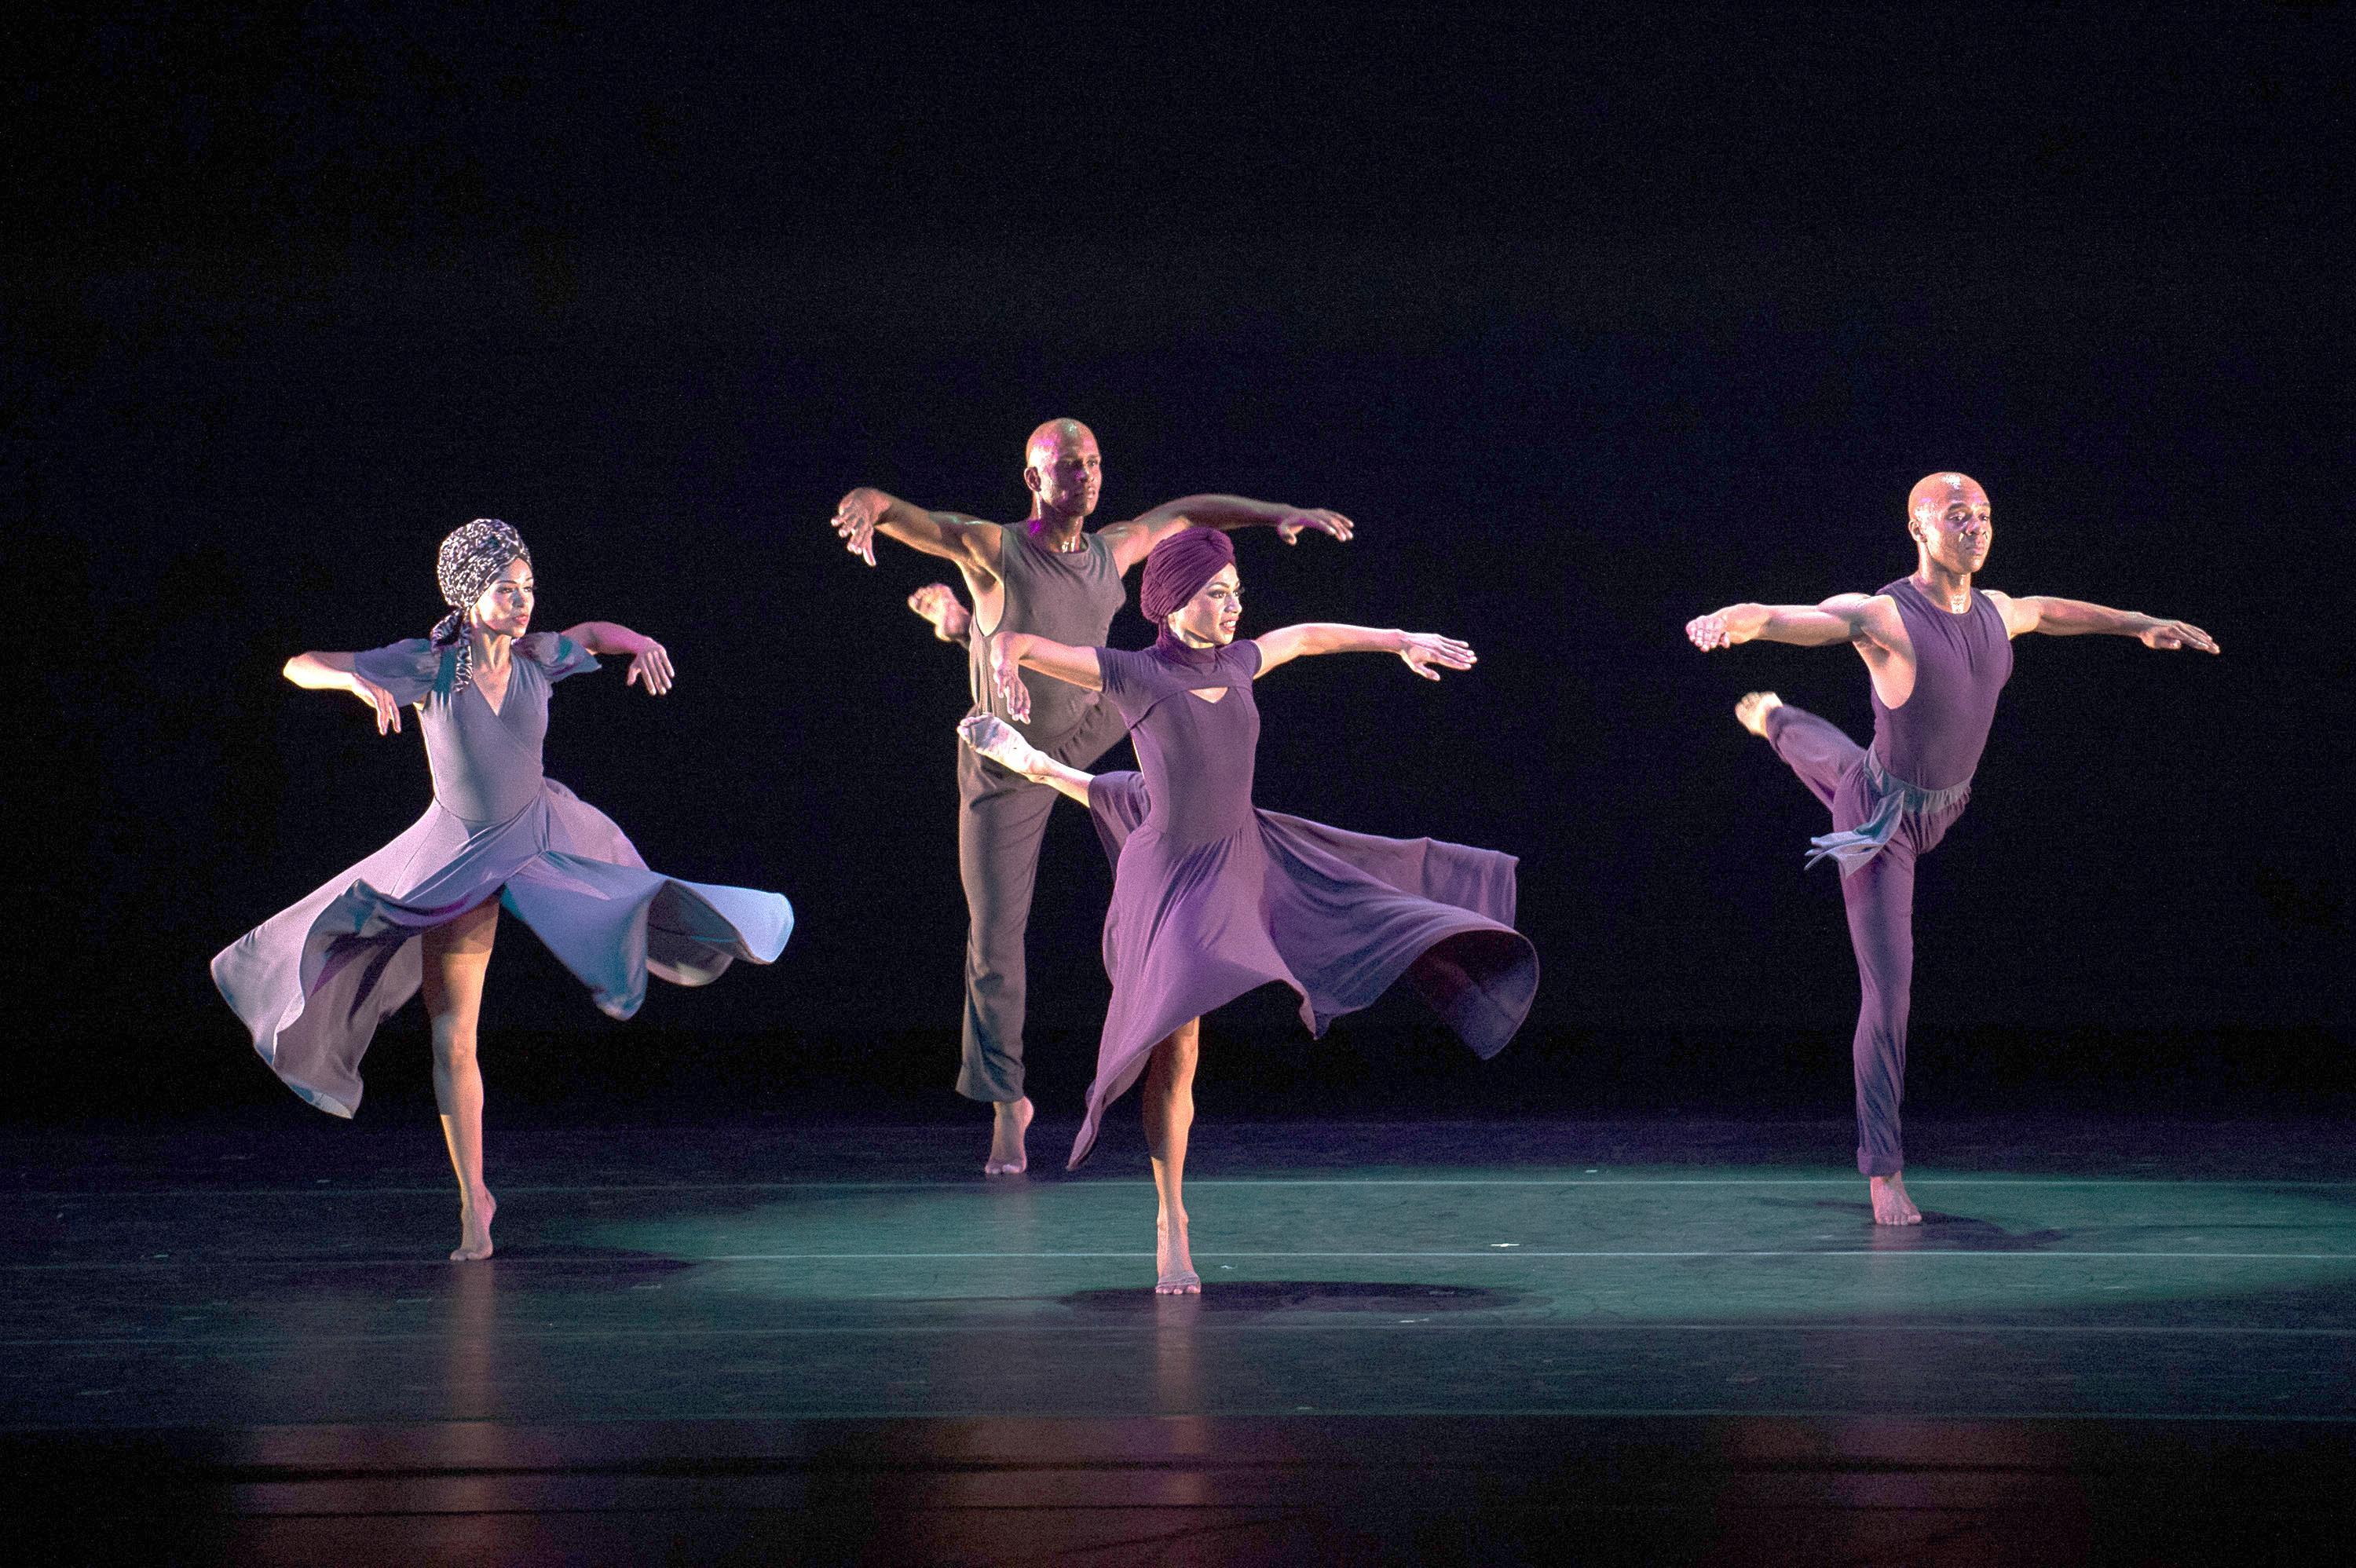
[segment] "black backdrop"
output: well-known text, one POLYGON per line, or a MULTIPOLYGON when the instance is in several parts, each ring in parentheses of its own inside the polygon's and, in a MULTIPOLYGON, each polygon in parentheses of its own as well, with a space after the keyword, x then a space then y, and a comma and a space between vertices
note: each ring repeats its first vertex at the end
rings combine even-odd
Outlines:
MULTIPOLYGON (((20 1110, 193 1105, 272 1093, 204 974, 210 952, 407 824, 427 789, 415 736, 380 741, 359 706, 278 681, 288 654, 419 635, 436 615, 433 545, 469 516, 505 516, 533 542, 547 625, 612 617, 665 639, 682 679, 659 703, 604 675, 560 692, 548 762, 669 871, 787 891, 802 923, 777 970, 654 997, 616 1031, 517 929, 504 939, 487 1028, 568 1040, 540 1058, 628 1093, 716 1064, 734 1093, 819 1055, 883 1089, 943 1083, 961 945, 949 763, 963 670, 897 603, 937 571, 893 548, 872 572, 838 549, 826 518, 854 482, 1007 519, 1021 514, 1020 440, 1043 417, 1081 416, 1104 442, 1108 520, 1188 490, 1226 489, 1347 510, 1358 542, 1242 540, 1254 621, 1329 618, 1450 631, 1482 650, 1478 672, 1430 687, 1372 658, 1296 667, 1263 689, 1262 803, 1373 832, 1446 835, 1521 855, 1523 917, 1547 967, 1517 1081, 1560 1099, 1683 1104, 1777 1077, 1837 1091, 1855 991, 1832 876, 1798 869, 1813 803, 1729 714, 1741 690, 1766 686, 1865 731, 1863 672, 1842 650, 1691 651, 1682 621, 1727 602, 1872 588, 1911 566, 1901 503, 1921 472, 1959 466, 1990 486, 1998 532, 1987 583, 2184 615, 2222 639, 2215 661, 2110 639, 2026 642, 1966 818, 1923 871, 1917 1059, 2000 1061, 2007 1083, 2210 1101, 2218 1076, 2270 1096, 2347 1093, 2349 652, 2331 590, 2346 536, 2345 271, 2324 216, 2344 208, 2345 12, 2329 5, 2064 18, 2036 7, 1910 23, 1881 7, 1800 10, 1774 25, 1697 10, 1607 32, 1506 13, 1376 27, 1338 12, 926 27, 810 16, 703 27, 561 6, 498 26, 365 7, 146 9, 30 32, 5 251, 19 885, 12 913, 20 1110)), ((1076 1096, 1105 990, 1094 947, 1108 876, 1077 813, 1057 826, 1033 928, 1038 1048, 1076 1096)), ((1417 1026, 1391 1007, 1341 1029, 1338 1061, 1417 1026)), ((1226 1026, 1299 1064, 1275 1002, 1226 1026)))

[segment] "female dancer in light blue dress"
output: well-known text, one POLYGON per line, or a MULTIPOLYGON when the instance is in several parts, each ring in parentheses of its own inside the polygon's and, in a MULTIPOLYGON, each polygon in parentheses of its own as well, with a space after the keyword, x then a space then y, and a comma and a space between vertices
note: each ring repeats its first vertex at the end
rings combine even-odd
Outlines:
POLYGON ((434 802, 409 830, 215 955, 211 974, 267 1063, 308 1104, 348 1118, 362 1097, 358 1067, 379 1022, 422 988, 432 1026, 434 1086, 443 1130, 460 1189, 462 1237, 453 1260, 487 1258, 495 1202, 484 1183, 477 1026, 484 978, 502 905, 533 930, 590 990, 601 1011, 626 1019, 643 1003, 648 973, 683 986, 709 984, 736 958, 766 965, 781 952, 793 925, 789 903, 777 893, 681 881, 651 872, 617 826, 541 771, 551 686, 599 666, 595 655, 629 656, 627 680, 660 696, 673 682, 671 660, 660 644, 613 623, 585 622, 562 634, 529 632, 536 595, 530 554, 515 529, 496 519, 477 519, 443 540, 437 575, 451 613, 431 635, 361 653, 305 653, 287 662, 285 677, 305 688, 348 691, 374 708, 380 734, 401 730, 402 706, 416 706, 433 777, 434 802))

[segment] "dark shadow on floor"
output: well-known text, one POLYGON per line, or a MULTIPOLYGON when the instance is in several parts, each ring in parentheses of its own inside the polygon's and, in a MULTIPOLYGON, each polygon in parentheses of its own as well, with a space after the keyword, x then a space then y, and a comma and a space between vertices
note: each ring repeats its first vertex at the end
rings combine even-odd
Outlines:
POLYGON ((1413 1282, 1258 1281, 1220 1282, 1207 1279, 1200 1298, 1159 1296, 1143 1287, 1084 1291, 1060 1298, 1076 1310, 1151 1318, 1158 1309, 1173 1303, 1198 1303, 1202 1312, 1260 1316, 1288 1311, 1345 1312, 1423 1315, 1494 1310, 1518 1306, 1527 1294, 1517 1290, 1438 1285, 1413 1282))

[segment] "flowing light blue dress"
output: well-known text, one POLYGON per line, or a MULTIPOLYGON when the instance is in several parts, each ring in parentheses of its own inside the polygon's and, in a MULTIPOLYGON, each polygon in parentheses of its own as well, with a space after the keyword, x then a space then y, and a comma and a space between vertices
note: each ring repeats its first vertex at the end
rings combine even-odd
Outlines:
POLYGON ((736 958, 766 965, 781 953, 794 923, 789 902, 776 892, 678 880, 651 871, 614 822, 541 772, 551 687, 598 665, 583 646, 556 634, 532 634, 515 642, 510 682, 498 710, 473 683, 453 692, 455 653, 413 638, 357 656, 358 673, 419 711, 434 790, 424 816, 389 844, 222 950, 210 964, 217 987, 249 1029, 256 1050, 290 1088, 316 1107, 348 1118, 362 1098, 359 1065, 380 1021, 408 1001, 422 985, 421 934, 497 896, 590 988, 596 1007, 615 1019, 629 1019, 643 1003, 648 972, 680 986, 708 985, 736 958))

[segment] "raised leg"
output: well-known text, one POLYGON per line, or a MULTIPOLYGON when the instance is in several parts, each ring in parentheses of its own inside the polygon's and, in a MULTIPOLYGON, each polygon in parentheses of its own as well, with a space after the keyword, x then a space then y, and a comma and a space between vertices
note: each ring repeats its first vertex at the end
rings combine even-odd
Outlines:
POLYGON ((1904 1191, 1901 1119, 1913 957, 1912 922, 1916 850, 1902 835, 1841 883, 1861 986, 1860 1009, 1853 1040, 1859 1171, 1869 1177, 1877 1223, 1918 1224, 1922 1216, 1904 1191))
POLYGON ((1200 1019, 1190 1020, 1156 1045, 1149 1059, 1142 1100, 1144 1125, 1158 1200, 1156 1256, 1158 1294, 1199 1294, 1202 1283, 1191 1262, 1183 1188, 1183 1173, 1194 1111, 1193 1085, 1199 1052, 1200 1019))
MULTIPOLYGON (((1831 721, 1780 700, 1772 692, 1749 694, 1737 705, 1737 716, 1746 728, 1766 739, 1781 759, 1821 803, 1830 807, 1840 781, 1861 764, 1865 751, 1831 721)), ((1837 827, 1856 826, 1836 822, 1837 827)))
POLYGON ((966 643, 970 627, 970 613, 958 598, 954 590, 946 583, 935 582, 925 585, 913 592, 907 602, 911 610, 932 625, 936 638, 944 642, 961 645, 966 643))
POLYGON ((492 1255, 490 1229, 497 1204, 484 1182, 482 1137, 483 1086, 477 1061, 477 1024, 485 978, 498 924, 499 903, 496 896, 444 924, 429 930, 423 936, 423 992, 431 1024, 434 1083, 442 1129, 460 1192, 461 1243, 450 1255, 454 1261, 475 1261, 492 1255))

